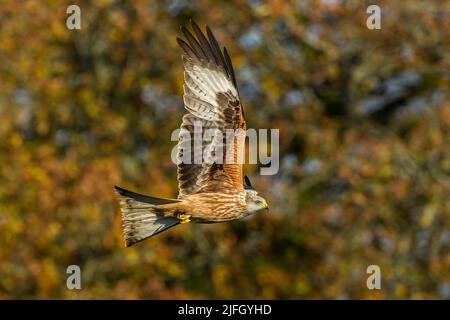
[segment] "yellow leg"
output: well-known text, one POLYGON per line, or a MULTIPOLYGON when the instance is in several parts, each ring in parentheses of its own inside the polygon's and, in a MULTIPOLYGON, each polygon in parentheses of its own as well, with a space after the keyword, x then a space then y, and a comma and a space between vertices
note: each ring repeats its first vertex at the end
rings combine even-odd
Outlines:
POLYGON ((191 215, 189 214, 178 214, 177 217, 177 219, 179 219, 181 224, 185 224, 190 222, 191 221, 190 219, 191 215))

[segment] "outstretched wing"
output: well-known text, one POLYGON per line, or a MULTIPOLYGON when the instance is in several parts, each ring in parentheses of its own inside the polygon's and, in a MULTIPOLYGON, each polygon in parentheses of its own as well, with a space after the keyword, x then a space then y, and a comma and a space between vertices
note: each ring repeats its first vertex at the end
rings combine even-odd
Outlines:
POLYGON ((222 52, 216 39, 207 26, 207 38, 193 21, 192 26, 195 36, 183 27, 182 31, 187 41, 177 38, 178 43, 184 51, 183 59, 184 69, 184 106, 190 112, 183 117, 178 148, 178 165, 179 199, 188 194, 202 192, 217 192, 238 193, 243 191, 242 162, 245 138, 245 123, 243 109, 240 102, 235 77, 230 58, 225 48, 222 52), (194 126, 201 126, 203 133, 208 129, 215 133, 210 141, 199 138, 201 142, 194 144, 195 131, 194 126), (182 160, 190 159, 190 162, 182 160))

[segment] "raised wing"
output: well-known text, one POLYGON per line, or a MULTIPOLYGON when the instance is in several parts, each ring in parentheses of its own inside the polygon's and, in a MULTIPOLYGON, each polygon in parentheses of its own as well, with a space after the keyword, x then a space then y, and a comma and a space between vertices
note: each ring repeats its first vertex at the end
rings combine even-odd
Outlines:
POLYGON ((245 139, 245 123, 243 109, 239 99, 235 77, 230 58, 225 48, 222 52, 212 32, 206 26, 207 38, 193 21, 192 26, 195 36, 183 27, 182 31, 187 41, 177 38, 178 43, 184 51, 183 59, 184 67, 184 101, 185 107, 190 113, 183 117, 178 148, 178 165, 179 199, 188 194, 202 192, 215 192, 238 193, 243 191, 242 162, 245 139), (207 129, 215 133, 209 141, 204 139, 195 134, 195 126, 200 126, 204 134, 207 129), (194 138, 199 139, 200 143, 194 143, 194 138), (188 158, 192 162, 184 161, 188 158))

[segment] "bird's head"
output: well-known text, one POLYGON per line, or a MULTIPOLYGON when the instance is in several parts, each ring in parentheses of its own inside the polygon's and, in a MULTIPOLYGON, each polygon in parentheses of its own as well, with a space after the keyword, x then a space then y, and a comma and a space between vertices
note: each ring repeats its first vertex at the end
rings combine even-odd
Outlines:
POLYGON ((259 196, 256 190, 255 191, 251 185, 249 178, 245 175, 244 182, 244 188, 246 192, 246 202, 247 210, 249 213, 253 213, 264 209, 268 210, 269 209, 268 205, 266 201, 263 197, 259 196))

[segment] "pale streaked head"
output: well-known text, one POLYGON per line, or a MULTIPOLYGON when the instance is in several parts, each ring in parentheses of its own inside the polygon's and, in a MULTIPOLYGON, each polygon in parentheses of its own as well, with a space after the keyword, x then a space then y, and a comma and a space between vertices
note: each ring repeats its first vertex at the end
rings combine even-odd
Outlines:
POLYGON ((266 201, 263 197, 259 196, 255 190, 246 190, 246 204, 247 210, 249 213, 253 213, 264 209, 269 209, 268 205, 266 201))

